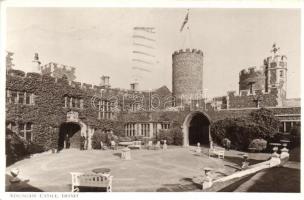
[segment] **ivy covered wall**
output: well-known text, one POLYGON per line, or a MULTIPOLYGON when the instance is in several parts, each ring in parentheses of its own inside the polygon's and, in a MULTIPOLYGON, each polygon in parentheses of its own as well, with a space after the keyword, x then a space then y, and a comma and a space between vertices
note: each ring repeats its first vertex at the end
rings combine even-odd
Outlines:
MULTIPOLYGON (((25 123, 29 122, 33 124, 32 129, 33 139, 33 143, 41 146, 45 150, 52 148, 57 148, 58 142, 60 125, 66 121, 67 112, 71 110, 79 113, 79 119, 84 123, 95 129, 112 129, 115 135, 124 135, 124 124, 127 122, 170 122, 178 126, 182 126, 185 118, 191 111, 189 108, 182 111, 168 111, 164 110, 165 106, 163 103, 168 101, 167 97, 171 95, 170 91, 164 86, 153 92, 158 94, 162 103, 158 110, 154 111, 147 111, 129 112, 130 104, 135 100, 131 98, 124 98, 124 96, 145 96, 144 109, 149 108, 153 102, 149 102, 149 92, 142 92, 126 90, 112 89, 106 90, 101 94, 101 90, 100 86, 94 86, 87 84, 83 84, 76 82, 69 83, 66 78, 56 79, 48 75, 41 75, 37 73, 25 73, 19 70, 9 70, 7 74, 6 83, 6 89, 10 91, 15 91, 31 93, 35 95, 34 101, 34 105, 27 105, 6 103, 6 122, 25 123), (92 105, 92 97, 96 96, 105 99, 114 96, 118 97, 118 107, 112 119, 98 119, 98 109, 92 105), (81 99, 83 100, 83 108, 65 108, 65 96, 81 99)), ((214 122, 220 119, 247 116, 253 109, 225 110, 214 110, 208 107, 208 110, 203 110, 214 122)), ((300 114, 300 107, 292 108, 269 108, 277 114, 300 114)))
POLYGON ((6 82, 6 90, 31 93, 35 95, 34 101, 34 105, 30 105, 6 103, 6 122, 25 123, 29 122, 33 124, 32 128, 33 140, 32 142, 43 147, 43 150, 47 150, 51 148, 57 148, 59 133, 59 128, 62 123, 66 122, 66 115, 68 111, 72 110, 79 113, 79 119, 86 124, 96 129, 113 129, 113 132, 118 135, 123 133, 123 123, 120 118, 119 114, 116 114, 113 119, 104 119, 98 120, 98 111, 95 107, 91 105, 91 100, 93 96, 100 96, 100 90, 91 88, 89 89, 81 88, 74 85, 70 85, 65 77, 56 80, 52 77, 47 75, 41 75, 37 73, 27 73, 17 70, 10 70, 7 75, 6 82), (65 96, 83 99, 83 109, 77 108, 65 108, 64 96, 65 96))

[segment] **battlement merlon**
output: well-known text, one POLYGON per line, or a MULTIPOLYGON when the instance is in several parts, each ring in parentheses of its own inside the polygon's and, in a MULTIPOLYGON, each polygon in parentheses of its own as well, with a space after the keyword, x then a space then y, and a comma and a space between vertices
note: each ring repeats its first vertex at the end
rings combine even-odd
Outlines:
POLYGON ((264 60, 264 64, 266 65, 267 63, 278 62, 287 62, 287 56, 285 55, 276 55, 274 56, 270 56, 265 59, 264 60))
MULTIPOLYGON (((117 93, 115 92, 120 92, 124 94, 143 94, 151 92, 152 91, 143 91, 145 90, 139 91, 135 91, 130 89, 118 88, 105 88, 102 86, 85 83, 74 81, 68 81, 65 83, 73 88, 77 88, 77 89, 97 94, 101 94, 103 90, 104 91, 107 92, 107 91, 111 93, 112 92, 117 93)), ((7 76, 16 77, 23 79, 34 79, 42 81, 46 78, 47 78, 49 82, 50 80, 55 84, 61 84, 66 82, 62 82, 63 78, 55 78, 48 74, 43 75, 39 73, 33 72, 27 72, 27 73, 21 70, 12 69, 8 71, 7 76)))
POLYGON ((228 91, 227 94, 228 98, 229 96, 238 97, 247 96, 254 95, 252 96, 261 95, 274 94, 276 94, 278 91, 278 89, 274 87, 272 89, 271 87, 267 93, 264 89, 254 89, 251 94, 250 91, 251 90, 240 90, 240 93, 238 93, 235 91, 228 91))
POLYGON ((66 72, 70 72, 74 73, 75 71, 75 67, 69 66, 63 64, 59 64, 54 62, 51 62, 47 64, 41 66, 41 70, 48 70, 52 69, 50 70, 55 69, 53 70, 58 69, 65 70, 66 72))
POLYGON ((173 56, 184 53, 194 53, 199 54, 203 56, 203 51, 198 49, 192 49, 189 48, 185 49, 181 49, 177 51, 173 51, 175 52, 171 55, 173 56))

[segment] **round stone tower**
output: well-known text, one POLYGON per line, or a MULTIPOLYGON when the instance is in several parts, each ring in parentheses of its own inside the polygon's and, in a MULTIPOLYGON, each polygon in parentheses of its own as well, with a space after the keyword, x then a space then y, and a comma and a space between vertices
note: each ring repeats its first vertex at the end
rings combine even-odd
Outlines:
POLYGON ((240 94, 242 91, 249 91, 249 95, 251 92, 251 94, 256 90, 264 90, 265 88, 265 74, 263 69, 257 69, 254 67, 250 67, 252 68, 245 69, 240 72, 239 77, 239 90, 240 94))
POLYGON ((182 50, 176 51, 172 54, 172 89, 173 95, 177 100, 181 100, 185 103, 189 103, 189 100, 194 98, 194 96, 201 95, 203 91, 202 77, 203 75, 203 51, 195 49, 189 50, 191 49, 182 50))

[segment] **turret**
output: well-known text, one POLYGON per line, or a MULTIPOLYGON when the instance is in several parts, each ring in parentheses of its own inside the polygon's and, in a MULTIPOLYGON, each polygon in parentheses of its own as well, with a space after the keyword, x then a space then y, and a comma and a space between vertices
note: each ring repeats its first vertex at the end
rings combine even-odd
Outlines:
POLYGON ((273 52, 272 56, 268 57, 264 60, 265 72, 265 78, 266 76, 265 83, 265 88, 266 92, 269 92, 271 88, 277 88, 279 92, 279 96, 284 99, 286 98, 287 75, 287 58, 285 55, 279 54, 278 53, 279 48, 274 43, 271 52, 273 52))

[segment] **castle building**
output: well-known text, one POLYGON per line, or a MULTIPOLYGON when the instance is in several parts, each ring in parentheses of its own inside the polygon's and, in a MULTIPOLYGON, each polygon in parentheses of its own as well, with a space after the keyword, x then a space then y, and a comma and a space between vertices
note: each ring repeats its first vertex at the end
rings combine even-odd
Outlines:
POLYGON ((62 65, 52 63, 42 66, 41 73, 26 73, 22 71, 11 69, 7 71, 6 84, 6 126, 10 129, 39 149, 44 151, 52 148, 65 149, 64 142, 66 136, 70 138, 71 148, 80 148, 80 136, 85 136, 88 140, 87 144, 88 149, 92 149, 92 138, 95 132, 99 130, 120 136, 153 138, 162 130, 177 128, 183 129, 183 146, 196 145, 197 143, 208 144, 213 139, 210 135, 210 125, 215 121, 226 118, 248 116, 251 111, 263 107, 272 110, 281 122, 280 132, 288 133, 295 126, 300 126, 301 108, 299 102, 293 99, 286 99, 286 82, 287 62, 285 56, 276 54, 266 59, 261 69, 250 68, 249 70, 242 70, 239 75, 239 95, 229 91, 226 96, 216 97, 210 102, 197 98, 203 101, 192 106, 193 94, 201 93, 203 89, 202 81, 203 71, 203 51, 186 49, 174 52, 172 56, 172 93, 166 86, 150 91, 140 91, 137 84, 132 83, 130 89, 111 88, 109 81, 110 77, 102 76, 100 85, 93 85, 74 81, 76 77, 74 68, 69 69, 62 65), (179 103, 183 103, 181 107, 179 103))

